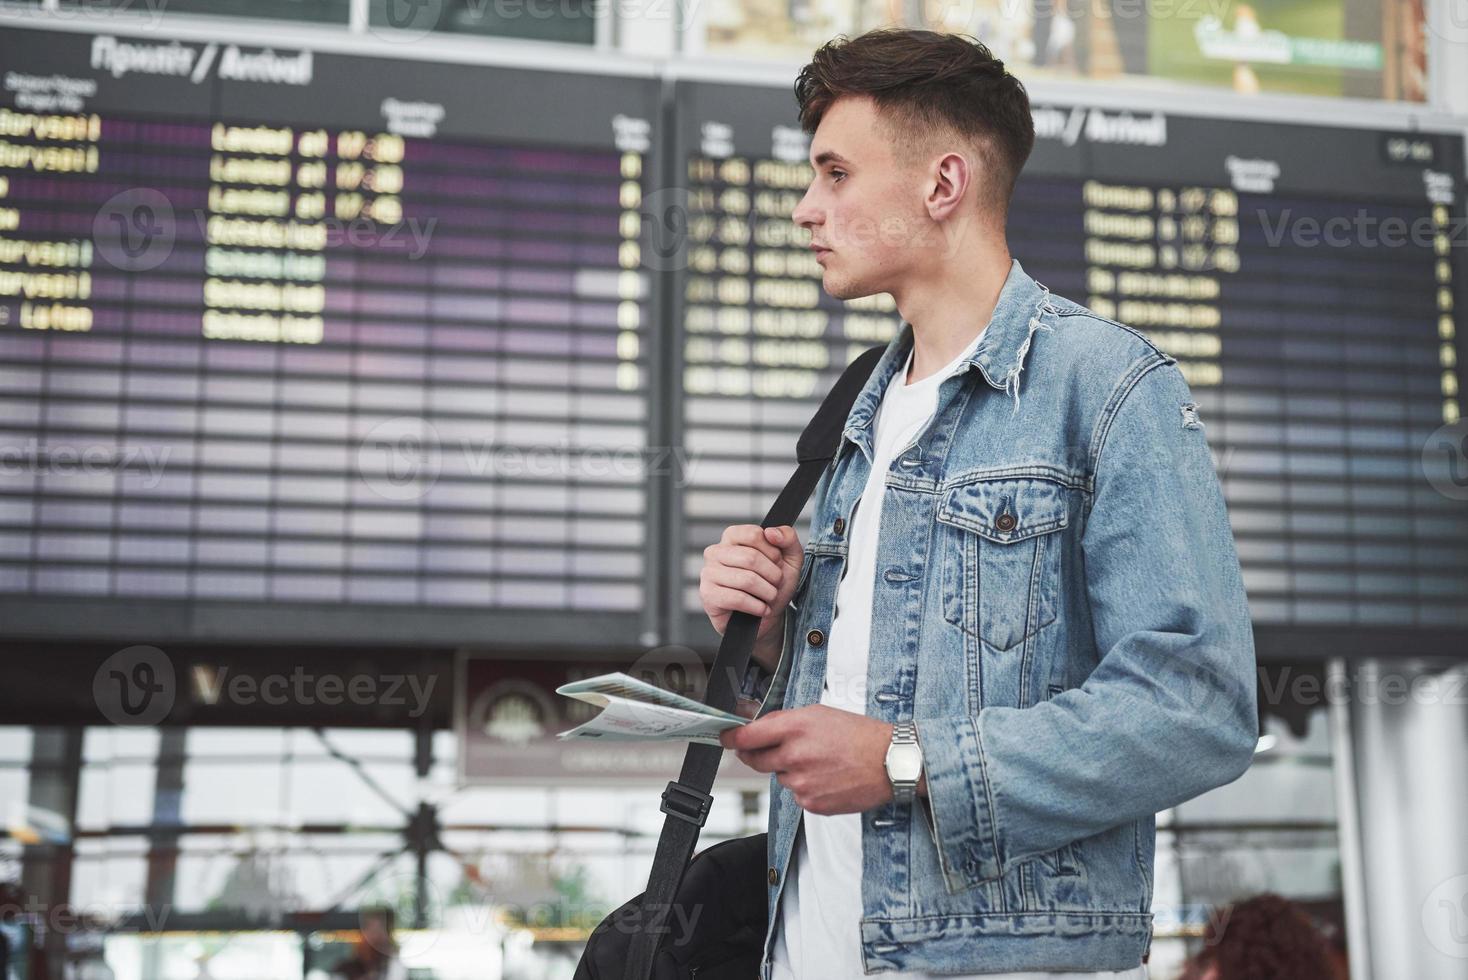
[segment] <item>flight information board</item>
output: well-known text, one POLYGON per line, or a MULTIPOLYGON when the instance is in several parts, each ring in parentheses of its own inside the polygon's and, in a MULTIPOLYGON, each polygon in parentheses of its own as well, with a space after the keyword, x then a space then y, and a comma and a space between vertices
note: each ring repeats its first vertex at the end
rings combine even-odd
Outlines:
MULTIPOLYGON (((1465 294, 1462 134, 1383 132, 1035 104, 1037 144, 1018 186, 1009 221, 1010 249, 1029 273, 1058 293, 1142 331, 1177 359, 1197 398, 1227 499, 1256 627, 1283 636, 1325 637, 1360 627, 1460 638, 1468 624, 1468 477, 1444 485, 1431 454, 1460 416, 1458 310, 1465 294)), ((842 303, 823 293, 819 269, 789 218, 812 176, 789 90, 688 82, 679 90, 673 158, 686 168, 690 214, 686 270, 670 311, 681 327, 682 413, 675 426, 694 466, 681 490, 684 630, 694 642, 715 641, 696 594, 703 549, 730 523, 758 522, 793 468, 795 438, 841 369, 863 349, 891 338, 902 322, 887 295, 842 303)), ((799 534, 809 536, 809 504, 799 534)))
POLYGON ((0 552, 0 621, 12 633, 476 642, 637 644, 655 624, 649 593, 649 330, 656 321, 654 292, 642 259, 641 198, 653 175, 660 88, 652 77, 537 71, 146 38, 8 30, 0 38, 0 552))
MULTIPOLYGON (((598 647, 714 642, 696 595, 703 548, 729 523, 758 521, 793 467, 794 439, 845 363, 901 325, 890 296, 834 301, 790 216, 812 175, 789 88, 662 79, 650 65, 583 58, 585 71, 513 68, 196 41, 13 29, 0 38, 0 635, 598 647)), ((1313 127, 1036 103, 1037 146, 1015 195, 1010 249, 1050 289, 1141 330, 1179 359, 1208 423, 1257 627, 1324 643, 1376 627, 1424 640, 1468 634, 1468 480, 1439 449, 1459 416, 1464 224, 1462 134, 1313 127)))

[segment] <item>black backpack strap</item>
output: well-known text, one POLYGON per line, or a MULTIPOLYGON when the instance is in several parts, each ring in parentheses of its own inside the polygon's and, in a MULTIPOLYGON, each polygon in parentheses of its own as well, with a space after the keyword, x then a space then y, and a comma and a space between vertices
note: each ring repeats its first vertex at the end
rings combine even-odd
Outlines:
MULTIPOLYGON (((637 932, 632 936, 624 980, 649 980, 659 941, 664 934, 664 920, 671 908, 713 801, 710 792, 724 751, 723 746, 690 742, 678 781, 670 781, 662 796, 661 811, 667 814, 642 903, 644 913, 637 932)), ((767 528, 794 524, 837 450, 849 411, 887 346, 870 347, 849 364, 802 433, 797 444, 798 467, 773 504, 760 526, 767 528)), ((744 676, 757 635, 760 617, 736 610, 729 619, 706 687, 705 704, 731 713, 735 707, 735 679, 744 676)))

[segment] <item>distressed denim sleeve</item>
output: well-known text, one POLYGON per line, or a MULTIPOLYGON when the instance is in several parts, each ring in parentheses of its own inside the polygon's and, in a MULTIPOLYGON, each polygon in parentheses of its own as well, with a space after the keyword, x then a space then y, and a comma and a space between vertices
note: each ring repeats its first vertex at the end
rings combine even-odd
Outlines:
POLYGON ((1080 541, 1092 629, 1099 661, 1083 684, 1026 708, 983 707, 977 716, 916 719, 929 783, 924 805, 950 893, 1003 876, 1016 864, 1117 825, 1143 818, 1238 778, 1250 765, 1258 734, 1255 652, 1245 591, 1220 483, 1188 385, 1171 357, 1139 363, 1110 399, 1091 444, 1094 491, 1080 541))

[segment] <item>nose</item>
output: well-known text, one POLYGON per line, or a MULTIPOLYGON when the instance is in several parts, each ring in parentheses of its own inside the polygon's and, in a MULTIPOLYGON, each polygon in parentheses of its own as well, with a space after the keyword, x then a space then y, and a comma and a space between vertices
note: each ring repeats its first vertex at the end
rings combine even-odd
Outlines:
POLYGON ((821 218, 819 209, 814 205, 812 191, 816 188, 813 182, 792 213, 792 220, 797 226, 808 230, 813 226, 820 223, 821 218))

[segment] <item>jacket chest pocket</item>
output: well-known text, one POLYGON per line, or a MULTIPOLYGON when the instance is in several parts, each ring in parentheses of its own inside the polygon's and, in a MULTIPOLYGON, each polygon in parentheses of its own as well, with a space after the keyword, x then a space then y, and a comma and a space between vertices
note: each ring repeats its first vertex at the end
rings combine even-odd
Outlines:
POLYGON ((946 620, 999 651, 1011 649, 1054 621, 1057 615, 1062 530, 1068 525, 1068 502, 1060 485, 1035 478, 1009 478, 968 483, 945 491, 940 496, 936 520, 952 527, 943 550, 943 609, 946 620))

